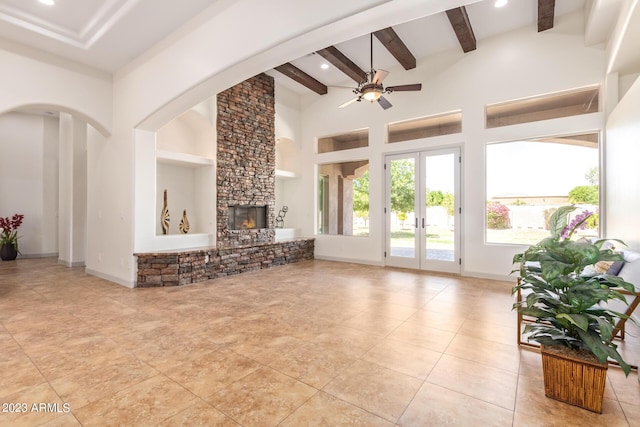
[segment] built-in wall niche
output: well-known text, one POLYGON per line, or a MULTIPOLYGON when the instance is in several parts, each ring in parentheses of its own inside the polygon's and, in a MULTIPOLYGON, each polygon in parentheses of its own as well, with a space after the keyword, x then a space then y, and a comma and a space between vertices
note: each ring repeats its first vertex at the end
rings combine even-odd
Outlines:
POLYGON ((167 152, 180 153, 189 156, 206 158, 207 159, 214 159, 216 155, 216 131, 215 126, 209 118, 204 116, 199 110, 192 109, 177 117, 159 130, 157 133, 157 140, 156 149, 161 152, 167 152))
POLYGON ((188 246, 189 236, 205 234, 215 236, 216 199, 215 178, 216 131, 210 116, 206 118, 206 107, 188 111, 170 122, 156 133, 156 201, 155 232, 156 236, 164 236, 161 221, 161 215, 164 204, 164 191, 167 190, 167 205, 170 217, 168 236, 184 235, 187 240, 183 243, 188 246), (188 233, 184 234, 179 227, 185 211, 189 226, 188 233))
POLYGON ((275 209, 276 216, 283 215, 282 229, 276 223, 275 237, 276 241, 287 240, 300 236, 300 230, 294 224, 294 214, 281 213, 285 205, 288 211, 289 207, 296 205, 298 193, 301 183, 299 179, 300 175, 299 170, 298 153, 299 149, 296 142, 288 138, 281 137, 276 139, 275 202, 276 200, 275 209))
POLYGON ((215 203, 215 177, 213 165, 203 166, 177 163, 159 157, 157 161, 156 212, 156 235, 161 236, 163 232, 160 219, 164 204, 164 191, 167 190, 167 205, 170 216, 168 235, 182 234, 179 225, 185 211, 190 228, 187 234, 213 234, 215 230, 215 203))

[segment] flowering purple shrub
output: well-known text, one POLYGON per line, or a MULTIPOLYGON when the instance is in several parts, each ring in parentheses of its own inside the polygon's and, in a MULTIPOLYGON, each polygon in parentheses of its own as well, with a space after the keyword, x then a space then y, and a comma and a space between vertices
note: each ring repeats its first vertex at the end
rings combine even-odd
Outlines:
POLYGON ((506 229, 510 228, 509 209, 504 205, 498 202, 490 202, 487 206, 487 227, 490 229, 506 229))

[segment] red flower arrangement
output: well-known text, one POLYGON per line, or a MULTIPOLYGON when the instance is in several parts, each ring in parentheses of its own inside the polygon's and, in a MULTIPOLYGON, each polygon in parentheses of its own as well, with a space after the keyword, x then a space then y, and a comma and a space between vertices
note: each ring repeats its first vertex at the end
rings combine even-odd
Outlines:
POLYGON ((14 214, 12 218, 6 217, 0 217, 0 245, 8 244, 12 244, 18 252, 18 241, 17 230, 23 222, 24 216, 23 214, 14 214))

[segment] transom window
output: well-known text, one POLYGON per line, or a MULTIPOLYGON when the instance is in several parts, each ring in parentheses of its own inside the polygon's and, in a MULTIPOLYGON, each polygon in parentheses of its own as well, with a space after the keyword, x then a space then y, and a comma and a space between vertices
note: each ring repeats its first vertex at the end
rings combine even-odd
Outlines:
POLYGON ((599 112, 599 86, 591 86, 589 87, 542 95, 516 100, 487 105, 485 109, 486 121, 486 128, 491 128, 539 121, 599 112))
POLYGON ((317 149, 318 153, 323 153, 339 151, 357 148, 367 147, 369 144, 369 133, 368 129, 361 129, 345 133, 336 135, 318 138, 317 143, 317 149))
POLYGON ((462 112, 459 110, 451 112, 392 123, 388 124, 388 143, 394 143, 424 138, 460 133, 462 130, 462 112))

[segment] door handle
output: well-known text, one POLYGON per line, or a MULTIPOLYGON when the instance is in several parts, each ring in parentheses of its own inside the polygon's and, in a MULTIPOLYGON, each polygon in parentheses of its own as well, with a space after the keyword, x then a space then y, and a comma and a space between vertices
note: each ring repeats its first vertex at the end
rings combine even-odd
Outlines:
POLYGON ((425 218, 422 218, 422 227, 424 230, 425 226, 425 218))
POLYGON ((415 221, 415 227, 417 230, 418 226, 418 219, 416 216, 415 221))

